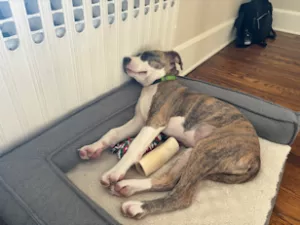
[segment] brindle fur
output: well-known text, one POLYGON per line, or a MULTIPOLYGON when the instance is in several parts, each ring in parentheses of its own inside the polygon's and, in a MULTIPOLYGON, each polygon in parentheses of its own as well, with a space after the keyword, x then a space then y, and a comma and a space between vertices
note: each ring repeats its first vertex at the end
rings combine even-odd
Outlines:
MULTIPOLYGON (((170 211, 187 207, 190 205, 196 189, 197 181, 207 179, 230 184, 246 182, 254 178, 259 171, 260 167, 260 148, 257 134, 249 121, 233 106, 212 97, 201 94, 191 92, 178 81, 159 82, 157 93, 153 97, 146 125, 157 128, 166 126, 172 117, 185 117, 184 127, 185 131, 197 130, 204 124, 208 125, 214 128, 208 136, 202 139, 198 140, 191 152, 190 156, 186 165, 174 169, 165 174, 160 178, 152 180, 152 190, 158 191, 173 190, 165 197, 150 201, 144 201, 142 206, 144 213, 136 216, 136 218, 142 217, 146 214, 170 211)), ((176 60, 167 63, 170 58, 170 54, 165 55, 160 52, 152 52, 142 55, 143 60, 149 60, 150 66, 152 60, 158 61, 166 67, 167 73, 175 71, 173 65, 176 60)))

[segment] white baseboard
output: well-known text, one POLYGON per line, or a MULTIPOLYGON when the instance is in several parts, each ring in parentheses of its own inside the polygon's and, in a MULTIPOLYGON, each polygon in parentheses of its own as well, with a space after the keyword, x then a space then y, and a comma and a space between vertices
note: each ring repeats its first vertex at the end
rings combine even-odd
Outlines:
POLYGON ((183 77, 189 73, 197 67, 222 49, 226 46, 233 40, 232 29, 234 23, 234 19, 231 19, 193 38, 181 44, 173 49, 181 55, 184 65, 184 69, 181 74, 183 77))
POLYGON ((274 26, 273 24, 274 29, 280 31, 295 34, 300 35, 300 12, 285 10, 276 8, 275 7, 273 16, 274 18, 274 26))

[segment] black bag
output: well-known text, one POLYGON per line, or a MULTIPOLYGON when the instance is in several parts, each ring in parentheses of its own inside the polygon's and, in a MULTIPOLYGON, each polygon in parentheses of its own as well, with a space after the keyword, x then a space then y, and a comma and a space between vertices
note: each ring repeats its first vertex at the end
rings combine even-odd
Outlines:
POLYGON ((236 20, 234 25, 236 29, 236 38, 235 42, 237 47, 246 47, 252 44, 258 44, 264 47, 268 46, 267 45, 266 40, 268 38, 276 39, 276 34, 272 27, 273 19, 273 7, 269 0, 252 0, 251 2, 242 4, 240 7, 238 17, 236 20))

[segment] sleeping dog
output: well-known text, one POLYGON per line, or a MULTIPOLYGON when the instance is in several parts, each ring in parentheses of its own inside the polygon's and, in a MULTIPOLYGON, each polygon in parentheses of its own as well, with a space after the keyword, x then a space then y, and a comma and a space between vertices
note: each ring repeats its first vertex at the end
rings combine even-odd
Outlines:
POLYGON ((168 195, 162 198, 149 201, 128 201, 122 204, 121 210, 125 216, 139 219, 149 214, 172 211, 188 207, 191 203, 196 190, 197 182, 206 179, 230 184, 243 183, 255 177, 260 168, 260 149, 258 137, 254 128, 238 109, 231 105, 212 97, 202 94, 191 92, 177 80, 163 81, 166 74, 179 75, 176 65, 182 66, 182 62, 178 53, 173 51, 164 52, 160 51, 147 51, 132 57, 124 57, 123 62, 124 72, 144 86, 136 107, 134 117, 124 125, 111 130, 96 142, 81 148, 79 152, 81 159, 93 159, 99 156, 103 150, 130 136, 136 136, 123 158, 111 169, 102 175, 101 184, 110 189, 115 195, 124 196, 129 196, 138 192, 151 191, 170 191, 168 195), (169 171, 155 178, 124 180, 126 173, 131 166, 140 160, 148 146, 160 132, 175 138, 188 148, 181 152, 176 162, 169 171))

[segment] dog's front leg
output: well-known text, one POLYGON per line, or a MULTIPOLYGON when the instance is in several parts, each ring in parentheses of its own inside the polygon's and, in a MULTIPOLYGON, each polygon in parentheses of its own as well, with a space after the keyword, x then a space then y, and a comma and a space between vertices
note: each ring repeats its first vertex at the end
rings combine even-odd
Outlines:
POLYGON ((135 163, 139 161, 145 152, 147 148, 159 133, 164 130, 165 127, 154 128, 150 126, 146 126, 142 128, 142 129, 135 139, 133 141, 129 147, 129 148, 127 152, 119 162, 110 170, 103 175, 101 179, 101 184, 105 186, 109 186, 123 179, 128 169, 135 163))
POLYGON ((120 141, 125 139, 128 137, 136 135, 144 125, 144 121, 140 115, 138 114, 139 115, 135 115, 132 119, 122 126, 115 128, 112 129, 97 141, 91 144, 84 146, 79 150, 79 154, 82 159, 85 159, 96 158, 100 155, 102 151, 109 147, 114 145, 120 141))

